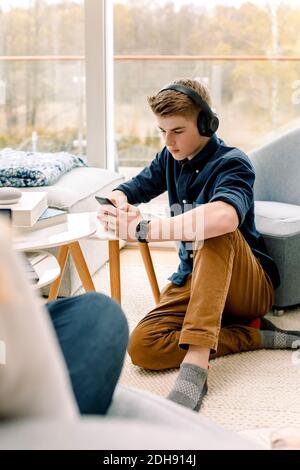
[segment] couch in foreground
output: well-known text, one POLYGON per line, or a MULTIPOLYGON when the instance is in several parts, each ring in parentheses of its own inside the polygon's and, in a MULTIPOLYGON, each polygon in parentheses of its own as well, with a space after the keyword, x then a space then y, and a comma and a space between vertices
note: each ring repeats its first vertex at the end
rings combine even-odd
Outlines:
POLYGON ((222 428, 203 416, 162 398, 141 390, 119 386, 107 416, 77 417, 67 419, 62 417, 42 419, 34 418, 29 416, 21 420, 12 420, 0 423, 0 450, 19 449, 41 449, 76 450, 80 449, 125 450, 210 450, 214 449, 253 450, 262 448, 256 442, 247 439, 231 431, 222 428))

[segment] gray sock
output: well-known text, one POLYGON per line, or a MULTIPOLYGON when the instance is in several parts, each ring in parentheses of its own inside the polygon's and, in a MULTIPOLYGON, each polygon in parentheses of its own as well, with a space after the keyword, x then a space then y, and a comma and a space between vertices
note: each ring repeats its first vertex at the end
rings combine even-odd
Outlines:
POLYGON ((181 405, 196 411, 199 411, 203 399, 207 392, 207 382, 208 370, 193 364, 186 363, 182 363, 180 367, 180 371, 173 388, 167 398, 181 405))
POLYGON ((287 349, 291 348, 295 349, 300 347, 300 331, 295 331, 283 330, 277 327, 270 321, 262 317, 261 322, 261 328, 260 332, 262 344, 262 347, 268 349, 287 349))

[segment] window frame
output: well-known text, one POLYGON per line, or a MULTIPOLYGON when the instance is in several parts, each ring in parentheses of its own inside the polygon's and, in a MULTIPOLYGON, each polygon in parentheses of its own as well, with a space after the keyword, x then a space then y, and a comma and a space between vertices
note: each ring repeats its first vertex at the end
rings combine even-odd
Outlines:
POLYGON ((90 165, 97 167, 106 168, 114 171, 116 163, 115 158, 114 129, 113 113, 114 99, 113 66, 113 2, 106 0, 85 0, 84 4, 85 8, 85 51, 86 73, 86 121, 87 131, 87 158, 90 165))

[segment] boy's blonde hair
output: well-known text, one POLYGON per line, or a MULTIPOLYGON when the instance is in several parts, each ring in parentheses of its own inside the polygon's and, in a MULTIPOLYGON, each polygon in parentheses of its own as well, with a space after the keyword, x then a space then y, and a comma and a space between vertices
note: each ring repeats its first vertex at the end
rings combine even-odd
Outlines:
MULTIPOLYGON (((163 117, 174 115, 197 116, 201 108, 195 103, 185 94, 172 90, 164 90, 153 96, 148 97, 148 102, 154 114, 163 117)), ((192 79, 179 79, 172 82, 172 85, 182 85, 192 89, 211 107, 211 95, 206 85, 198 80, 192 79)))

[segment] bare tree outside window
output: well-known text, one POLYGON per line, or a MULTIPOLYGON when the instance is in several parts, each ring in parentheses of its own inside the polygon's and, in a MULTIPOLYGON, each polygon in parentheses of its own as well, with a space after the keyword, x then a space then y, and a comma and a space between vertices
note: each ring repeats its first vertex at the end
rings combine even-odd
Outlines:
POLYGON ((116 135, 120 167, 140 167, 149 162, 161 147, 161 143, 153 123, 153 117, 147 107, 146 96, 156 91, 163 85, 177 78, 191 76, 206 80, 212 92, 215 107, 220 117, 219 135, 230 145, 235 145, 246 151, 260 145, 273 135, 299 125, 299 108, 293 103, 292 96, 296 96, 295 83, 300 77, 299 32, 300 22, 300 3, 294 0, 214 0, 209 2, 188 0, 158 1, 139 0, 114 0, 115 111, 116 135))
POLYGON ((78 88, 78 84, 72 80, 75 75, 80 81, 84 80, 84 0, 63 0, 59 1, 41 0, 6 0, 0 3, 0 145, 29 150, 50 151, 59 151, 63 150, 79 153, 85 153, 86 126, 84 109, 85 103, 84 87, 78 88))

